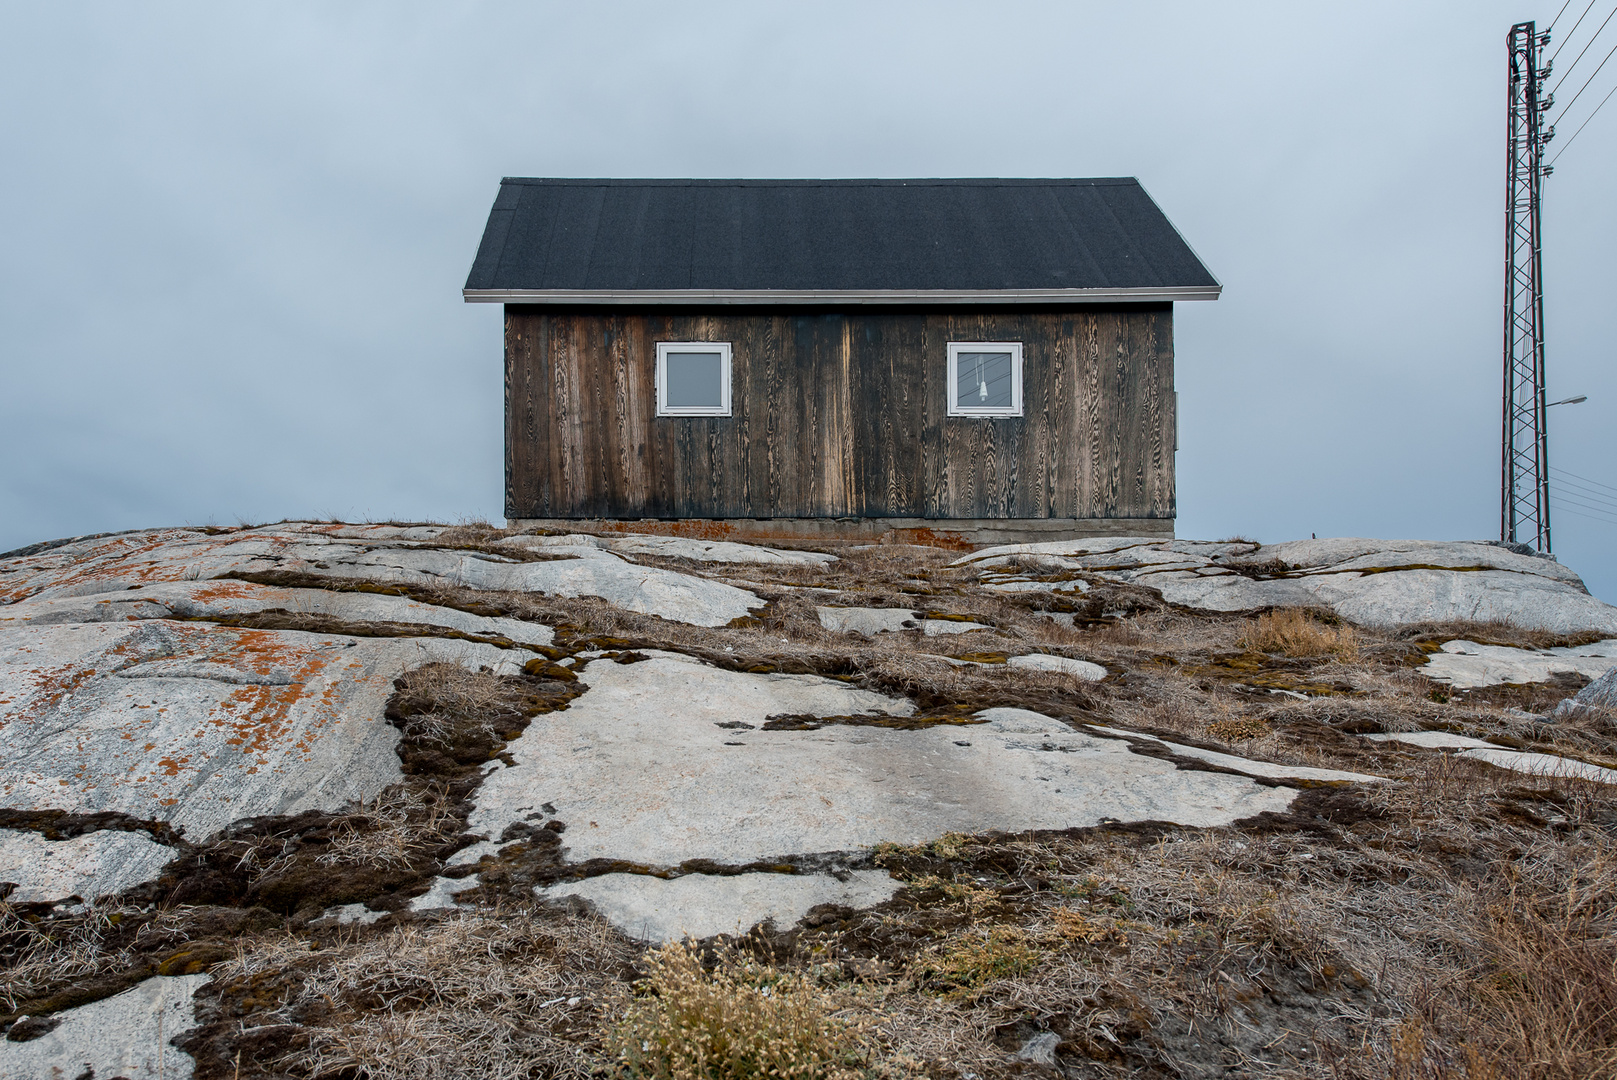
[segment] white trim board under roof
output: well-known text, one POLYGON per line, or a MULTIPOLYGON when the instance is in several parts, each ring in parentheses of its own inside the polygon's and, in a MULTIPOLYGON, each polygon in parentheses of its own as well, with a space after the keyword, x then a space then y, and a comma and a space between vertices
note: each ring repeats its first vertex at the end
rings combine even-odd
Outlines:
POLYGON ((510 178, 503 181, 463 294, 466 301, 518 304, 778 304, 1049 304, 1168 302, 1217 298, 1222 288, 1138 182, 1130 178, 1072 179, 780 180, 621 180, 510 178))
POLYGON ((965 290, 579 290, 463 289, 463 298, 467 303, 632 305, 637 304, 803 305, 868 304, 962 304, 1168 302, 1219 299, 1221 286, 1202 287, 1121 289, 965 290))

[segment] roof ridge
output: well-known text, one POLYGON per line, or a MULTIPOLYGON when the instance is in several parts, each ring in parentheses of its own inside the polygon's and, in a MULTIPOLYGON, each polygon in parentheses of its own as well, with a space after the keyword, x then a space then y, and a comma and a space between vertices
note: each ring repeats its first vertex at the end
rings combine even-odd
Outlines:
POLYGON ((1091 186, 1136 185, 1140 182, 1134 177, 923 177, 901 178, 702 178, 514 177, 502 177, 501 184, 518 184, 566 186, 710 186, 926 186, 997 186, 1086 185, 1091 186))

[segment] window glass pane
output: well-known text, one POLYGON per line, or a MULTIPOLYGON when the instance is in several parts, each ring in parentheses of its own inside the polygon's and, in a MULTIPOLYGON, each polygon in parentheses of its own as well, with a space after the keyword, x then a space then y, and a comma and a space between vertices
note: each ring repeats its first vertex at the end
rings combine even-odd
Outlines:
POLYGON ((957 353, 957 403, 960 408, 1009 408, 1013 407, 1012 384, 1012 356, 1010 352, 962 352, 957 353))
POLYGON ((666 354, 666 406, 670 408, 722 408, 722 354, 718 352, 690 352, 669 350, 666 354))

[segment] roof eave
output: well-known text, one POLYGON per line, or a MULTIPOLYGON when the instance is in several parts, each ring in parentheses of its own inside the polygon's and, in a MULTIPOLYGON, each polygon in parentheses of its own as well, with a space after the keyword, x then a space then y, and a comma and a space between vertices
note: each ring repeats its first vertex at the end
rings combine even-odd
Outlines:
POLYGON ((924 290, 802 290, 776 289, 702 290, 474 289, 463 289, 464 302, 513 304, 714 305, 919 304, 988 304, 1169 302, 1219 299, 1222 285, 1201 286, 1077 289, 924 290))

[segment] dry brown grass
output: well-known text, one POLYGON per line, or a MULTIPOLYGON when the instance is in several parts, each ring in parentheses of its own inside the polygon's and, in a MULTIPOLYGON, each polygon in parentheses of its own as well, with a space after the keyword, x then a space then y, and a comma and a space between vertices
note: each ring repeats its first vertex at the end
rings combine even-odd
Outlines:
POLYGON ((285 936, 260 940, 212 972, 225 997, 254 993, 254 976, 266 972, 295 972, 294 989, 278 1011, 282 1016, 306 1018, 307 1043, 281 1064, 295 1075, 308 1077, 361 1076, 369 1080, 526 1080, 531 1076, 586 1077, 603 1064, 598 1043, 589 1036, 606 997, 618 983, 631 953, 624 942, 599 921, 567 917, 536 920, 532 909, 512 909, 456 913, 436 922, 402 926, 382 934, 354 937, 311 953, 307 942, 285 936))
POLYGON ((140 945, 149 938, 169 942, 183 941, 184 911, 160 912, 154 917, 140 919, 134 938, 114 932, 120 922, 142 914, 138 908, 89 905, 45 923, 21 917, 12 906, 0 900, 0 1001, 9 1012, 41 993, 60 986, 65 980, 86 978, 128 967, 140 945))
POLYGON ((1497 645, 1536 649, 1583 646, 1604 639, 1606 635, 1594 632, 1563 633, 1501 621, 1462 620, 1413 624, 1398 629, 1397 635, 1400 640, 1439 642, 1453 640, 1467 640, 1480 644, 1497 645))
POLYGON ((1471 984, 1477 1007, 1471 1018, 1476 1030, 1467 1041, 1481 1046, 1480 1055, 1500 1074, 1547 1080, 1617 1076, 1617 875, 1610 851, 1601 851, 1571 879, 1548 890, 1514 885, 1487 909, 1482 933, 1486 956, 1471 984))
POLYGON ((447 794, 442 788, 419 789, 395 785, 373 799, 355 806, 333 822, 331 839, 326 849, 315 861, 327 865, 349 865, 404 868, 411 865, 421 852, 438 846, 461 831, 464 821, 455 811, 447 794))
POLYGON ((1291 657, 1305 658, 1330 656, 1347 661, 1357 660, 1362 644, 1360 631, 1331 617, 1330 621, 1323 620, 1319 614, 1306 609, 1284 609, 1261 615, 1250 623, 1241 641, 1246 648, 1265 653, 1277 653, 1291 657))

